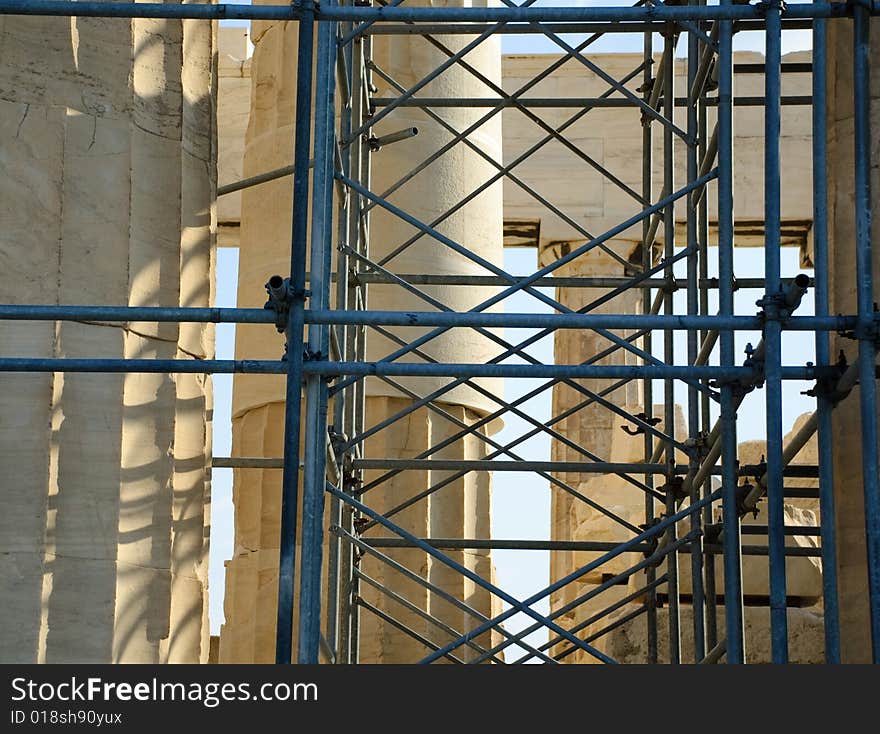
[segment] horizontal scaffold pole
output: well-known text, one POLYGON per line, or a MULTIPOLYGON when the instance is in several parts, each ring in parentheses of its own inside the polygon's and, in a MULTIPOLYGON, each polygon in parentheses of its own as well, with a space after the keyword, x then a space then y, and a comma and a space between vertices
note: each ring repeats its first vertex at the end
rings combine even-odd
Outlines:
MULTIPOLYGON (((305 324, 435 327, 489 327, 568 329, 747 330, 759 331, 763 321, 757 316, 567 313, 493 313, 479 312, 322 310, 314 309, 305 312, 305 324)), ((34 305, 1 304, 0 320, 127 322, 234 323, 276 323, 276 312, 270 309, 218 308, 34 305)), ((783 328, 794 331, 841 331, 853 329, 857 323, 854 315, 790 317, 783 328)))
MULTIPOLYGON (((339 362, 313 360, 303 363, 303 373, 329 376, 342 376, 467 377, 559 378, 608 379, 689 379, 738 381, 756 378, 761 373, 750 367, 651 365, 577 365, 454 363, 339 362)), ((259 360, 147 359, 0 358, 0 372, 37 372, 215 374, 287 374, 286 361, 259 360)), ((835 374, 836 368, 811 366, 797 367, 783 367, 782 378, 788 380, 814 380, 835 374)))
MULTIPOLYGON (((311 2, 302 1, 287 5, 202 4, 71 1, 65 0, 1 0, 0 14, 121 18, 150 18, 228 20, 298 20, 308 11, 318 20, 364 22, 567 22, 686 21, 763 19, 766 10, 757 5, 626 7, 395 7, 332 6, 318 8, 311 2)), ((786 6, 782 18, 815 18, 848 17, 852 15, 852 7, 846 3, 799 3, 786 6)), ((872 14, 878 14, 878 4, 876 0, 870 4, 872 14)))

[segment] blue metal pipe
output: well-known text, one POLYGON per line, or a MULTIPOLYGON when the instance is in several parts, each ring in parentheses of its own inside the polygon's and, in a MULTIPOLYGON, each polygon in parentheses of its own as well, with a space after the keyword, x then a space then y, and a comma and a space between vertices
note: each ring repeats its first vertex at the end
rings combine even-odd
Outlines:
MULTIPOLYGON (((705 636, 703 570, 703 559, 701 538, 701 513, 695 513, 690 516, 690 529, 696 538, 691 548, 692 618, 694 661, 700 661, 705 655, 705 636)), ((694 202, 693 197, 688 197, 686 211, 687 247, 691 253, 687 259, 687 315, 699 314, 698 291, 698 268, 700 255, 697 230, 698 202, 694 202)), ((698 115, 697 104, 690 104, 687 109, 687 131, 690 142, 687 147, 687 181, 694 180, 698 175, 698 115)), ((700 39, 695 32, 689 31, 687 38, 687 91, 689 96, 694 88, 700 65, 700 39)), ((689 384, 687 401, 688 413, 688 436, 698 436, 700 429, 700 415, 699 392, 689 384)), ((688 364, 695 364, 698 356, 698 330, 689 330, 687 336, 688 364)), ((701 486, 691 484, 689 502, 695 502, 700 498, 701 486)), ((690 471, 696 474, 699 468, 698 456, 694 453, 690 458, 690 471)), ((691 5, 699 4, 699 0, 690 0, 691 5)), ((700 94, 698 100, 705 97, 700 94)))
POLYGON ((772 661, 777 664, 788 663, 787 606, 784 525, 783 448, 781 354, 782 285, 780 256, 781 238, 781 180, 779 139, 781 134, 781 15, 780 0, 770 0, 766 16, 764 176, 765 218, 765 285, 764 310, 766 321, 763 335, 766 388, 766 411, 769 583, 772 661))
MULTIPOLYGON (((656 577, 656 569, 651 565, 645 569, 648 592, 645 600, 646 612, 647 663, 656 663, 658 658, 657 610, 657 597, 655 588, 652 584, 656 577)), ((647 118, 642 126, 642 198, 646 201, 653 201, 653 118, 647 118)), ((653 35, 649 30, 643 35, 642 90, 643 98, 650 104, 657 85, 662 84, 662 79, 654 80, 653 35)), ((650 219, 643 219, 642 224, 642 273, 648 272, 654 267, 654 262, 650 219)), ((643 403, 646 420, 653 419, 653 382, 646 378, 643 382, 643 403)), ((644 507, 645 526, 650 526, 655 516, 654 499, 646 492, 644 507)), ((643 442, 644 460, 649 463, 653 454, 653 436, 645 432, 643 442)), ((651 291, 642 290, 642 314, 654 313, 651 291)), ((652 330, 646 330, 642 344, 644 351, 652 352, 652 330)), ((653 477, 647 473, 644 478, 645 485, 653 489, 653 477)), ((664 295, 658 292, 656 296, 658 311, 664 295)))
MULTIPOLYGON (((569 378, 694 379, 743 381, 756 378, 758 374, 753 368, 730 366, 632 365, 579 365, 430 363, 354 362, 312 361, 303 362, 302 374, 369 376, 448 377, 522 377, 569 378)), ((0 358, 0 372, 57 372, 211 374, 287 374, 287 361, 257 360, 170 360, 42 358, 0 358)), ((783 367, 782 379, 810 381, 837 373, 834 368, 808 367, 783 367)))
MULTIPOLYGON (((820 317, 829 314, 829 283, 827 161, 827 67, 826 20, 817 18, 813 25, 812 79, 813 205, 814 313, 820 317)), ((817 459, 819 470, 819 480, 824 626, 826 663, 837 664, 840 660, 839 606, 838 598, 833 456, 832 449, 833 428, 831 419, 833 403, 820 394, 817 399, 817 459)), ((828 333, 816 331, 816 363, 821 366, 831 365, 830 339, 828 333)))
MULTIPOLYGON (((306 379, 306 430, 304 452, 302 521, 302 550, 300 574, 298 660, 299 664, 317 664, 321 637, 320 627, 322 600, 323 525, 328 421, 328 382, 312 372, 306 379)), ((314 160, 311 239, 311 301, 320 309, 329 309, 330 301, 332 238, 335 83, 335 41, 336 23, 320 23, 318 31, 315 103, 314 160)), ((328 325, 315 325, 309 328, 308 349, 311 354, 328 355, 330 338, 328 325)))
MULTIPOLYGON (((603 7, 482 7, 328 7, 315 12, 315 19, 323 21, 454 22, 508 22, 671 21, 724 19, 731 20, 762 19, 763 11, 755 6, 722 4, 718 6, 603 7)), ((65 0, 1 0, 0 15, 30 15, 120 18, 146 18, 240 20, 305 20, 310 13, 310 3, 306 0, 290 5, 246 5, 228 4, 210 5, 118 2, 110 4, 99 2, 69 2, 65 0)), ((785 18, 845 17, 851 13, 843 2, 821 5, 803 3, 786 6, 785 18)), ((878 10, 875 5, 868 13, 877 14, 878 10)))
MULTIPOLYGON (((759 330, 763 321, 755 316, 568 313, 541 314, 531 313, 439 312, 374 311, 370 310, 335 310, 315 308, 304 311, 304 324, 407 326, 488 327, 565 329, 604 328, 636 329, 641 328, 681 330, 703 329, 722 330, 759 330)), ((31 321, 71 321, 179 323, 224 323, 273 324, 276 319, 275 310, 265 309, 225 308, 150 307, 4 304, 0 306, 0 320, 31 321)), ((784 325, 786 331, 841 331, 856 328, 857 316, 826 315, 790 317, 784 325)))
MULTIPOLYGON (((487 313, 479 311, 458 312, 448 311, 349 311, 313 309, 306 312, 306 323, 327 324, 398 326, 487 327, 585 329, 640 329, 673 330, 711 329, 724 330, 760 330, 764 320, 756 316, 659 314, 555 313, 551 314, 529 313, 487 313)), ((835 331, 845 327, 852 328, 856 320, 853 316, 790 317, 785 326, 788 331, 835 331)))
POLYGON ((293 614, 297 517, 298 511, 303 354, 309 186, 309 153, 311 130, 312 53, 314 42, 314 25, 312 9, 310 5, 299 26, 296 92, 297 113, 295 126, 290 279, 292 293, 286 335, 287 361, 284 365, 286 374, 284 451, 283 462, 277 622, 276 631, 276 664, 290 664, 293 656, 293 614))
MULTIPOLYGON (((726 625, 728 648, 727 662, 736 664, 744 662, 743 628, 743 612, 739 518, 737 510, 737 476, 736 411, 733 384, 723 384, 721 388, 720 420, 722 448, 722 507, 726 625)), ((718 66, 718 247, 719 269, 719 314, 729 316, 733 314, 733 242, 734 226, 733 203, 733 126, 732 111, 733 81, 732 56, 733 22, 726 20, 720 22, 718 66)), ((727 331, 720 334, 720 364, 728 368, 734 364, 734 333, 727 331)), ((721 0, 721 8, 732 9, 732 0, 721 0)))
POLYGON ((862 4, 854 7, 854 27, 853 72, 854 88, 855 204, 858 323, 856 334, 859 340, 859 389, 861 429, 862 468, 865 512, 868 583, 873 663, 880 663, 880 477, 878 457, 877 391, 876 384, 877 326, 874 315, 873 252, 871 233, 872 213, 870 179, 871 172, 870 79, 871 52, 870 45, 870 13, 862 4))
MULTIPOLYGON (((668 641, 669 663, 674 665, 681 663, 681 635, 678 585, 679 581, 678 556, 675 552, 666 556, 668 608, 668 641)), ((671 121, 674 117, 675 47, 678 35, 672 26, 667 26, 664 36, 663 61, 663 108, 666 119, 671 121)), ((674 142, 673 131, 669 125, 663 125, 663 185, 666 192, 674 189, 674 142)), ((663 210, 664 240, 664 256, 667 262, 671 261, 675 248, 675 206, 671 204, 663 210)), ((664 425, 670 433, 674 435, 675 415, 674 381, 667 378, 664 382, 664 425)), ((675 362, 673 330, 665 329, 663 333, 664 346, 663 351, 664 361, 668 363, 675 362)), ((664 315, 668 317, 673 314, 673 294, 671 288, 663 292, 664 315)), ((665 506, 667 516, 675 512, 675 494, 667 488, 665 506)), ((675 447, 668 440, 665 444, 666 462, 675 462, 675 447)), ((676 527, 673 523, 666 531, 665 542, 671 544, 676 540, 676 527)), ((670 264, 664 274, 668 281, 675 277, 670 264)), ((696 139, 685 137, 687 144, 692 145, 696 139)), ((695 383, 689 383, 689 389, 696 389, 695 383)), ((692 197, 685 197, 686 205, 692 197)))

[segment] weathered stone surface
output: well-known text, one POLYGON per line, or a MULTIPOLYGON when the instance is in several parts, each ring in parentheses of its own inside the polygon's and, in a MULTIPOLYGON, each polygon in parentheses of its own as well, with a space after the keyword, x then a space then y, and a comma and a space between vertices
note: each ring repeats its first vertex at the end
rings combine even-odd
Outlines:
MULTIPOLYGON (((511 180, 504 183, 505 219, 540 220, 540 244, 544 247, 588 239, 583 230, 599 235, 641 211, 642 204, 554 139, 516 167, 516 174, 564 212, 573 223, 553 214, 511 180), (570 185, 573 176, 579 185, 570 185)), ((595 108, 564 129, 566 138, 634 191, 641 191, 642 149, 641 109, 633 108, 595 108)), ((737 152, 734 187, 738 246, 762 246, 764 212, 763 189, 763 117, 760 107, 737 106, 734 110, 735 147, 737 152)), ((801 154, 811 141, 810 119, 796 106, 782 107, 781 154, 786 165, 781 205, 783 221, 787 223, 784 244, 801 247, 805 257, 812 214, 809 157, 801 154)), ((602 78, 582 64, 568 62, 532 88, 523 97, 561 96, 570 98, 599 97, 610 88, 602 78)), ((504 114, 504 157, 508 162, 547 136, 547 132, 516 109, 504 114)), ((504 90, 512 94, 558 59, 551 54, 516 54, 503 57, 504 90)), ((590 57, 612 77, 619 80, 643 62, 642 54, 604 54, 590 57)), ((625 257, 641 239, 641 225, 635 225, 616 238, 610 248, 625 257)), ((808 74, 784 74, 783 93, 787 95, 810 95, 810 79, 808 74)), ((737 76, 737 95, 762 96, 763 75, 743 74, 737 76)), ((576 109, 540 109, 540 118, 555 129, 575 114, 576 109)), ((654 133, 654 176, 656 196, 662 181, 662 135, 654 133)), ((683 93, 687 62, 679 60, 675 69, 676 95, 683 93)), ((737 52, 735 63, 763 63, 763 55, 751 52, 737 52)), ((685 237, 683 205, 676 207, 676 239, 685 237)), ((676 170, 685 171, 685 146, 675 141, 676 170)), ((785 62, 810 61, 809 51, 785 54, 785 62)), ((708 196, 710 221, 715 222, 716 196, 708 196)), ((675 109, 676 124, 686 126, 684 108, 675 109)), ((708 124, 711 132, 715 117, 714 109, 709 111, 708 124)), ((710 226, 710 241, 716 237, 714 224, 710 226)), ((660 227, 658 243, 665 237, 660 227)))
MULTIPOLYGON (((829 24, 827 33, 828 47, 828 102, 826 110, 828 154, 828 189, 830 313, 857 313, 854 202, 853 36, 851 24, 829 24)), ((858 663, 870 662, 870 615, 866 584, 866 560, 859 389, 858 387, 833 411, 833 430, 836 438, 833 454, 842 661, 858 663)), ((870 185, 875 204, 880 184, 880 88, 875 73, 871 80, 869 109, 871 129, 870 162, 870 185)), ((880 280, 880 217, 872 218, 874 303, 878 300, 877 284, 880 280)), ((831 354, 835 355, 842 350, 851 364, 857 358, 857 347, 850 339, 831 333, 831 354)), ((877 35, 878 20, 871 19, 872 33, 870 51, 871 67, 880 62, 880 42, 877 35)))
MULTIPOLYGON (((824 662, 824 630, 821 612, 815 609, 788 608, 789 658, 792 664, 814 664, 824 662)), ((647 620, 644 613, 618 627, 591 643, 619 663, 642 664, 649 662, 647 642, 647 620)), ((772 662, 770 638, 769 607, 746 606, 744 610, 745 645, 747 662, 755 664, 772 662)), ((669 625, 668 608, 657 609, 658 647, 658 662, 669 662, 669 625)), ((588 629, 591 635, 637 609, 636 605, 628 605, 588 629)), ((691 635, 682 633, 681 662, 695 663, 691 635)), ((690 632, 693 624, 691 607, 683 605, 680 612, 681 629, 690 632)), ((579 650, 571 655, 571 662, 597 662, 588 652, 579 650)), ((724 608, 722 604, 718 608, 718 633, 723 637, 724 623, 724 608)))
MULTIPOLYGON (((0 30, 0 299, 15 304, 83 304, 149 306, 209 306, 212 302, 214 166, 214 31, 211 23, 192 21, 1 17, 0 30)), ((6 509, 0 520, 0 595, 7 602, 0 637, 0 658, 7 662, 197 662, 207 659, 207 526, 209 521, 210 379, 196 375, 6 374, 0 380, 4 420, 0 422, 0 465, 6 509)), ((5 356, 170 358, 211 357, 214 331, 201 324, 0 323, 0 352, 5 356)))

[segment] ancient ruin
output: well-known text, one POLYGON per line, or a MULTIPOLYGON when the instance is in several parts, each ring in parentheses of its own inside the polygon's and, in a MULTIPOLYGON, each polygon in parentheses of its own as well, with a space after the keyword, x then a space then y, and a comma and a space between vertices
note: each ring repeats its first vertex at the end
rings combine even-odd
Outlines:
POLYGON ((880 657, 880 500, 876 389, 878 230, 870 211, 880 190, 877 91, 867 77, 880 53, 870 9, 860 5, 829 19, 821 4, 694 4, 609 9, 495 4, 225 6, 250 25, 218 23, 213 4, 171 5, 158 17, 139 17, 136 4, 49 16, 0 2, 0 342, 0 462, 7 507, 0 525, 0 595, 8 601, 0 648, 3 662, 644 663, 876 662, 880 657), (233 549, 222 590, 208 587, 212 471, 233 469, 233 549), (509 592, 496 567, 507 550, 547 553, 550 579, 525 596, 509 592), (529 538, 499 536, 492 519, 522 512, 505 490, 516 484, 549 495, 549 523, 525 517, 529 538), (211 374, 233 372, 231 456, 211 452, 214 409, 211 374), (216 308, 216 251, 238 247, 237 308, 216 308), (215 358, 216 323, 236 323, 234 359, 215 358), (223 627, 211 638, 207 598, 222 593, 223 627), (532 272, 508 269, 512 250, 534 254, 532 272), (764 51, 733 50, 733 40, 759 33, 764 51), (782 53, 785 38, 811 32, 807 50, 782 53))

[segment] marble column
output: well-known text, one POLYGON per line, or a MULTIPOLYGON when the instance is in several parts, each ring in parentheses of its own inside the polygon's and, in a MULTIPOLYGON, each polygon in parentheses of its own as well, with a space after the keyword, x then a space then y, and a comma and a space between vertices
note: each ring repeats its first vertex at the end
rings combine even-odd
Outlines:
MULTIPOLYGON (((212 304, 215 165, 214 115, 214 27, 211 22, 2 16, 0 20, 0 170, 0 293, 5 302, 29 304, 164 306, 207 306, 212 304)), ((6 373, 0 379, 0 464, 5 510, 0 517, 0 595, 4 600, 4 621, 0 629, 0 658, 7 662, 198 662, 208 659, 207 565, 210 488, 211 386, 204 375, 6 373)), ((0 351, 4 356, 204 359, 213 355, 213 328, 197 324, 1 322, 0 351)))

